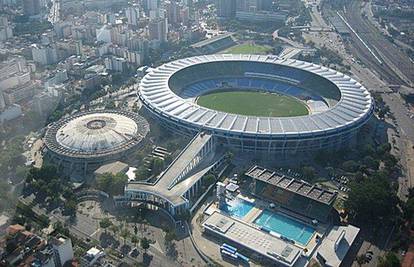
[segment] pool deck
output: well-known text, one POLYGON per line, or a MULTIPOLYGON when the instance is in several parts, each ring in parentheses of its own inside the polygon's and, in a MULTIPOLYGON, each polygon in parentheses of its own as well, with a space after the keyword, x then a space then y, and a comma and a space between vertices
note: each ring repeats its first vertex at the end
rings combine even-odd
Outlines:
POLYGON ((300 257, 302 250, 297 247, 282 240, 270 234, 255 228, 253 228, 248 224, 242 221, 218 212, 215 212, 204 221, 203 226, 206 230, 210 231, 218 235, 243 246, 274 261, 276 261, 286 266, 293 266, 300 257))
MULTIPOLYGON (((277 213, 283 213, 283 215, 290 217, 295 220, 296 220, 313 228, 315 231, 312 236, 308 242, 305 246, 301 244, 297 242, 291 246, 294 246, 301 250, 305 256, 310 256, 314 252, 318 245, 316 240, 316 236, 324 237, 329 226, 324 224, 313 225, 310 223, 310 219, 279 207, 276 207, 272 209, 269 209, 269 203, 253 197, 244 195, 239 193, 236 197, 242 199, 255 205, 244 217, 236 219, 241 221, 253 229, 263 232, 258 225, 254 223, 257 218, 261 215, 264 210, 268 210, 277 213), (306 248, 306 252, 302 251, 306 248)), ((221 211, 215 203, 213 203, 205 210, 205 214, 210 215, 210 216, 215 213, 219 213, 232 218, 230 215, 228 215, 221 211)), ((282 242, 286 242, 277 237, 274 237, 279 239, 282 242)))

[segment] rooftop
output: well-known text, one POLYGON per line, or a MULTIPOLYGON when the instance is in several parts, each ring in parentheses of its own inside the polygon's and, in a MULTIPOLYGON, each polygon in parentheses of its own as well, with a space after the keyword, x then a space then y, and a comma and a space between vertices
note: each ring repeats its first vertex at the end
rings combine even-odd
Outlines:
POLYGON ((269 259, 273 260, 288 266, 293 266, 301 254, 301 252, 299 248, 288 243, 278 238, 237 220, 226 216, 215 211, 203 224, 203 226, 213 232, 234 242, 250 249, 255 252, 264 256, 269 259))
MULTIPOLYGON (((167 63, 156 68, 150 72, 141 80, 139 88, 139 96, 142 102, 153 112, 163 117, 198 129, 211 130, 217 133, 228 133, 261 136, 276 136, 281 138, 325 135, 359 126, 366 122, 372 113, 373 105, 371 97, 367 89, 355 80, 348 76, 328 68, 299 60, 283 59, 273 56, 255 55, 213 54, 182 59, 167 63), (217 111, 200 106, 187 99, 183 99, 179 94, 173 92, 170 81, 179 72, 185 69, 194 68, 203 64, 219 63, 242 62, 267 65, 281 66, 292 69, 280 77, 268 73, 269 79, 287 79, 294 78, 291 73, 298 70, 306 72, 312 77, 318 77, 329 83, 333 84, 340 92, 340 101, 331 108, 323 112, 306 116, 288 117, 262 117, 248 116, 217 111)), ((204 78, 214 78, 217 73, 202 73, 204 78)), ((241 67, 248 64, 240 64, 241 67)), ((315 84, 311 86, 318 88, 315 84)), ((255 73, 256 76, 262 73, 255 73)))
POLYGON ((185 200, 182 196, 188 189, 211 169, 213 165, 210 163, 218 160, 221 155, 220 153, 211 153, 193 170, 181 181, 177 182, 176 179, 182 174, 189 164, 212 137, 211 135, 202 133, 204 134, 198 134, 187 146, 181 153, 168 167, 154 184, 138 182, 131 182, 127 184, 125 190, 140 191, 150 192, 164 197, 171 203, 176 206, 183 204, 185 200))
POLYGON ((95 157, 110 154, 128 149, 140 143, 149 131, 149 126, 147 121, 142 117, 134 113, 123 111, 99 110, 101 111, 92 111, 79 113, 54 123, 47 131, 45 137, 45 143, 49 149, 55 152, 69 156, 88 157, 95 157))
POLYGON ((304 181, 295 179, 284 174, 274 171, 258 166, 254 166, 248 170, 245 175, 254 179, 259 180, 278 187, 295 193, 328 205, 332 204, 336 197, 338 193, 323 189, 314 185, 309 184, 304 181))
POLYGON ((319 248, 318 247, 317 253, 326 261, 326 265, 334 267, 339 266, 345 257, 348 251, 354 242, 360 230, 361 229, 351 225, 346 226, 334 226, 332 229, 323 241, 319 248))
POLYGON ((202 47, 206 45, 208 45, 222 39, 224 39, 228 37, 230 37, 234 35, 234 33, 226 33, 224 34, 218 35, 208 39, 204 40, 201 41, 191 45, 192 48, 198 48, 202 47))

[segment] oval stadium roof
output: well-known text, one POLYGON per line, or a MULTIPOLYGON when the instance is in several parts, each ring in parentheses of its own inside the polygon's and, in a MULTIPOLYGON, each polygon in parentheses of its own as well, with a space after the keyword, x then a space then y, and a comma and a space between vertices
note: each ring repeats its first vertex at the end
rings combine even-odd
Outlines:
POLYGON ((169 62, 154 69, 143 78, 139 87, 139 95, 144 104, 153 112, 166 119, 176 121, 194 128, 236 134, 260 136, 296 136, 313 135, 336 131, 353 127, 360 124, 368 119, 372 113, 373 105, 372 99, 367 89, 351 77, 331 69, 315 64, 297 60, 281 59, 275 56, 255 55, 240 55, 216 54, 199 56, 169 62), (173 92, 169 85, 169 79, 180 70, 200 63, 228 61, 259 62, 275 64, 303 70, 320 76, 330 81, 337 86, 341 94, 338 103, 324 112, 305 116, 291 117, 257 117, 226 113, 199 106, 191 100, 182 98, 173 92))

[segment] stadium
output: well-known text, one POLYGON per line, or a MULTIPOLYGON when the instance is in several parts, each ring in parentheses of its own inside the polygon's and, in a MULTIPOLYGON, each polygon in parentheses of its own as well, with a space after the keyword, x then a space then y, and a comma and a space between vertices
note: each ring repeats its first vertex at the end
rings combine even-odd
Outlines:
POLYGON ((102 111, 91 111, 79 113, 60 120, 49 127, 46 132, 44 139, 48 159, 57 164, 58 168, 68 175, 84 175, 94 170, 103 164, 123 158, 138 147, 149 131, 149 124, 144 118, 134 113, 123 111, 100 110, 102 111))
POLYGON ((328 68, 303 61, 279 58, 275 56, 214 54, 199 56, 183 59, 164 64, 150 71, 141 81, 138 94, 145 107, 167 127, 173 131, 189 135, 202 131, 212 134, 219 143, 245 151, 291 154, 329 148, 338 148, 351 141, 357 130, 369 120, 373 111, 373 102, 369 93, 361 84, 348 76, 328 68))

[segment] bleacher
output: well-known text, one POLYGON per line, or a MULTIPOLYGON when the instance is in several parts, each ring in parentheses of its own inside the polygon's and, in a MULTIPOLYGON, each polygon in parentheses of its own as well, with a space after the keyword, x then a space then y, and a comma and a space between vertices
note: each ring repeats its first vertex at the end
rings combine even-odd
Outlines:
POLYGON ((233 34, 231 33, 227 33, 229 34, 219 35, 199 42, 192 45, 191 44, 191 48, 195 49, 198 53, 203 54, 212 54, 230 47, 236 45, 236 43, 232 36, 233 34))
POLYGON ((303 181, 295 179, 279 173, 262 168, 258 166, 254 166, 245 174, 254 180, 255 186, 254 193, 267 201, 272 202, 284 208, 311 219, 317 219, 318 221, 325 222, 329 216, 333 203, 336 198, 337 194, 333 192, 311 185, 303 181))
POLYGON ((184 98, 194 98, 200 95, 213 91, 222 89, 227 90, 232 88, 241 89, 248 89, 261 90, 275 93, 284 94, 290 95, 302 99, 311 99, 321 101, 322 99, 321 97, 306 90, 298 87, 281 82, 273 80, 269 80, 257 78, 219 78, 215 79, 198 81, 184 88, 180 95, 184 98))
POLYGON ((224 61, 222 62, 212 62, 194 65, 188 68, 184 68, 173 75, 169 80, 169 86, 175 93, 187 97, 194 97, 203 93, 221 88, 237 87, 241 89, 246 88, 263 90, 291 95, 297 97, 318 100, 324 100, 331 105, 336 103, 340 98, 340 92, 333 83, 323 78, 302 70, 285 66, 272 64, 255 62, 224 61), (231 86, 222 86, 227 84, 231 86))

